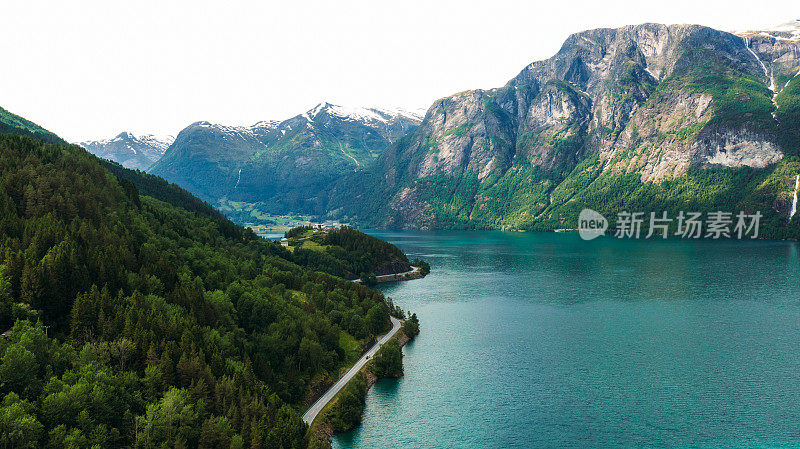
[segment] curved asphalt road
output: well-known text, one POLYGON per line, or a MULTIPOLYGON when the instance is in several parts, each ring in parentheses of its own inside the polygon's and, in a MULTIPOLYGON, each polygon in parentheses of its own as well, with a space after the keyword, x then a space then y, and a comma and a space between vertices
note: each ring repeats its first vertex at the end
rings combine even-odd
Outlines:
POLYGON ((391 339, 399 330, 401 325, 400 320, 394 317, 390 317, 392 324, 392 329, 386 334, 362 356, 354 366, 322 396, 306 411, 302 418, 304 422, 310 425, 319 413, 336 395, 363 367, 367 363, 368 359, 373 357, 380 347, 391 339))

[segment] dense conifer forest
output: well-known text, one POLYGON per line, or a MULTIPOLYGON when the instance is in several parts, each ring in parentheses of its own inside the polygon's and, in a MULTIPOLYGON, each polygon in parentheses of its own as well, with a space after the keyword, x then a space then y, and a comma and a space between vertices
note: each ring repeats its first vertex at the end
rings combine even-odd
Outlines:
POLYGON ((0 343, 0 446, 30 448, 99 447, 302 448, 310 444, 306 426, 299 417, 316 390, 335 379, 341 367, 354 360, 375 335, 388 331, 390 306, 379 292, 297 264, 290 251, 235 225, 201 201, 155 177, 100 161, 76 146, 49 143, 26 136, 0 134, 0 324, 9 331, 0 343))
POLYGON ((310 226, 293 228, 286 233, 296 262, 317 270, 348 279, 365 279, 376 276, 409 271, 413 265, 420 266, 425 261, 417 261, 410 263, 406 255, 394 245, 346 226, 336 229, 319 231, 310 226))

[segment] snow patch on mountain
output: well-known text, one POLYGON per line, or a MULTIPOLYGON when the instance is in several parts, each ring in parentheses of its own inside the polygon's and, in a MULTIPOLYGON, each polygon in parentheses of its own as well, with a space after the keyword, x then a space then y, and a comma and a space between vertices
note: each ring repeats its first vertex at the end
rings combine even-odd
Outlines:
POLYGON ((175 136, 160 136, 149 134, 138 136, 132 133, 125 131, 111 138, 78 142, 75 144, 100 157, 117 162, 129 168, 140 169, 146 169, 158 160, 175 140, 175 136))
POLYGON ((777 40, 792 41, 800 41, 800 20, 795 20, 765 29, 753 30, 747 30, 735 31, 732 33, 742 36, 747 35, 754 36, 758 35, 761 36, 770 37, 777 40))
POLYGON ((263 120, 253 124, 250 128, 254 130, 272 130, 277 129, 281 122, 276 120, 263 120))
POLYGON ((302 115, 307 120, 312 121, 318 116, 324 112, 331 116, 334 116, 344 120, 357 121, 365 123, 375 122, 386 123, 399 118, 405 117, 420 121, 423 115, 416 112, 412 112, 401 109, 372 108, 345 106, 332 104, 324 101, 302 115))
POLYGON ((74 143, 87 149, 87 146, 105 146, 117 142, 126 142, 129 146, 132 144, 143 144, 158 150, 162 153, 174 142, 175 137, 171 135, 163 136, 148 134, 138 136, 129 132, 125 131, 112 138, 95 140, 88 140, 74 143))

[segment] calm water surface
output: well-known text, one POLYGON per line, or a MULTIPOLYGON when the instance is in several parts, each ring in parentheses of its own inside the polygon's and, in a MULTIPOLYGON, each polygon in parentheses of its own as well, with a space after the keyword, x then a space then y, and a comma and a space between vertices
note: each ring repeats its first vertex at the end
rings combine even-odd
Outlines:
POLYGON ((382 290, 403 308, 418 313, 423 333, 404 349, 405 378, 380 381, 368 394, 362 427, 334 438, 334 448, 715 447, 798 447, 800 440, 800 249, 796 243, 756 241, 738 242, 693 241, 645 242, 604 238, 585 243, 575 234, 532 234, 489 232, 370 232, 396 244, 412 257, 422 257, 431 264, 433 273, 423 280, 383 285, 382 290))

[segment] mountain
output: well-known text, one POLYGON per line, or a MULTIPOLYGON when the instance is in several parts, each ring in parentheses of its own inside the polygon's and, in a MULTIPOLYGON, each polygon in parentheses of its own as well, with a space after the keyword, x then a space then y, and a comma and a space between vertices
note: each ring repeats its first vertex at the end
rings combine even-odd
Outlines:
POLYGON ((9 447, 330 447, 328 443, 311 438, 300 414, 376 336, 388 330, 391 303, 378 291, 324 273, 326 266, 347 267, 364 260, 392 262, 405 257, 395 246, 355 232, 345 232, 337 247, 318 256, 296 258, 292 252, 233 223, 188 192, 157 177, 100 159, 17 117, 12 133, 0 133, 0 323, 6 331, 0 341, 0 415, 3 419, 3 443, 9 447))
POLYGON ((348 108, 323 102, 307 112, 281 122, 273 121, 260 122, 248 127, 225 126, 206 122, 197 122, 182 130, 161 160, 151 168, 150 172, 185 187, 202 198, 214 203, 243 202, 259 202, 268 204, 271 212, 278 213, 301 210, 325 213, 325 204, 320 195, 330 183, 349 173, 371 167, 384 150, 418 125, 421 119, 412 113, 369 108, 348 108))
POLYGON ((174 140, 173 136, 160 137, 149 135, 137 136, 127 132, 123 132, 110 139, 78 142, 77 144, 96 156, 119 163, 128 168, 146 170, 159 160, 174 140))
POLYGON ((696 25, 647 24, 581 32, 569 37, 554 57, 532 63, 501 88, 462 92, 436 101, 427 112, 421 125, 383 152, 372 171, 340 179, 328 196, 330 215, 373 227, 436 228, 549 229, 575 227, 580 208, 590 207, 612 217, 623 209, 639 211, 691 209, 764 210, 773 229, 786 228, 800 149, 800 23, 793 22, 774 29, 731 33, 696 25))

